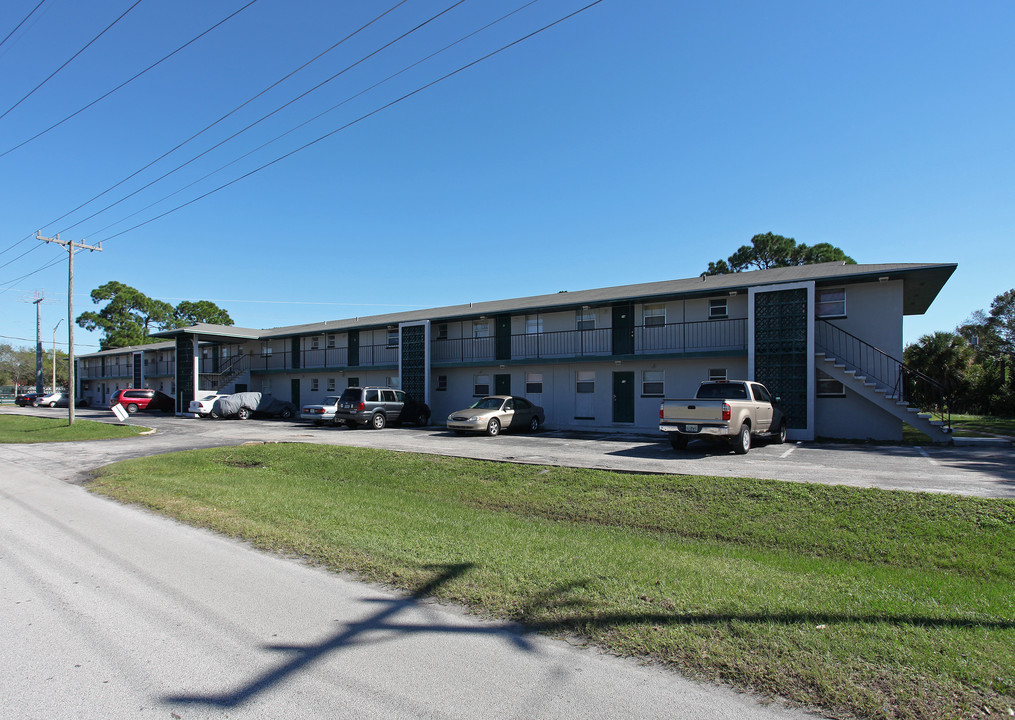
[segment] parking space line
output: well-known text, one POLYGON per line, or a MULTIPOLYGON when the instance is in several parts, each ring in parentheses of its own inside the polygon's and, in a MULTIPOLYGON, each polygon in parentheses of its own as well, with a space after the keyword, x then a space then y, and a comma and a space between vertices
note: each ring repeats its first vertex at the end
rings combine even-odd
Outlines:
POLYGON ((798 445, 794 445, 789 448, 782 454, 780 455, 780 459, 783 459, 787 457, 796 449, 797 449, 798 445))
POLYGON ((934 459, 933 460, 927 451, 923 447, 919 446, 915 446, 922 456, 927 459, 928 462, 933 465, 939 465, 934 459))

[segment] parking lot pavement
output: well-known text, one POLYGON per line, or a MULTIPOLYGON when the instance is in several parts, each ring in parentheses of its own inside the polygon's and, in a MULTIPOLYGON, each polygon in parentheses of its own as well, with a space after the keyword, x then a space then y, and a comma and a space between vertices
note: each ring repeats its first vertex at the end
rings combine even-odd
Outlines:
MULTIPOLYGON (((1015 464, 1011 447, 886 446, 882 445, 813 443, 759 444, 744 456, 693 443, 683 453, 672 450, 664 437, 650 434, 577 433, 545 430, 533 435, 507 433, 494 438, 482 436, 457 436, 440 427, 417 428, 351 429, 275 420, 211 420, 147 413, 131 416, 130 424, 155 427, 154 435, 99 443, 75 443, 74 456, 59 459, 67 464, 67 475, 125 457, 245 442, 301 442, 369 447, 501 461, 606 469, 636 472, 760 478, 916 491, 939 492, 1015 499, 1015 464)), ((67 409, 4 408, 4 412, 65 418, 67 409)), ((77 417, 108 421, 114 418, 108 410, 81 408, 77 417)), ((35 452, 21 447, 22 457, 35 452)))

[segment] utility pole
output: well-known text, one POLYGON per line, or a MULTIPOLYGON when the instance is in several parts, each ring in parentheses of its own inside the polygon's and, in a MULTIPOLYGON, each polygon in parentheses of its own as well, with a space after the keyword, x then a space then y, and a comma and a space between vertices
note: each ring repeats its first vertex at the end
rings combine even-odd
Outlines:
POLYGON ((68 361, 69 411, 69 425, 74 425, 76 396, 75 361, 73 330, 74 325, 73 314, 73 259, 75 249, 86 249, 90 251, 102 251, 101 242, 96 246, 87 245, 82 242, 78 243, 71 241, 61 241, 58 233, 55 239, 41 236, 41 231, 37 231, 36 238, 47 243, 54 242, 67 248, 69 257, 68 272, 68 361))
POLYGON ((44 300, 44 296, 40 295, 32 303, 36 305, 37 315, 37 332, 36 355, 36 392, 41 395, 44 391, 43 369, 42 356, 43 352, 41 336, 41 311, 40 313, 41 304, 44 300))

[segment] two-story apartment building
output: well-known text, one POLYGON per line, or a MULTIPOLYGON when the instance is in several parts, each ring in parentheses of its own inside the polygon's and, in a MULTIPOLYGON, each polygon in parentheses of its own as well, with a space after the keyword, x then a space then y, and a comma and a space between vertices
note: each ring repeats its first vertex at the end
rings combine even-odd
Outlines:
POLYGON ((924 313, 955 269, 956 264, 899 264, 851 265, 823 264, 568 292, 262 330, 201 324, 159 333, 167 342, 82 356, 81 395, 105 397, 126 380, 174 393, 181 409, 206 390, 255 390, 298 403, 316 401, 354 384, 395 384, 431 405, 435 422, 487 393, 522 395, 545 408, 548 428, 654 432, 661 398, 692 396, 701 380, 747 378, 764 382, 780 399, 789 419, 791 439, 822 437, 899 440, 903 420, 932 433, 937 429, 898 402, 906 371, 901 365, 903 316, 924 313))

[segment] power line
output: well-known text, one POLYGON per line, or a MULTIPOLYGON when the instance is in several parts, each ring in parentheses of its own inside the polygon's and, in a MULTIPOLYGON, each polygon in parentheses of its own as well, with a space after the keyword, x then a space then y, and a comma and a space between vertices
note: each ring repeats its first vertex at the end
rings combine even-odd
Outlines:
POLYGON ((136 0, 132 5, 62 65, 12 106, 2 114, 0 114, 0 120, 17 107, 69 64, 117 23, 139 4, 143 0, 136 0))
POLYGON ((70 211, 42 226, 47 227, 59 221, 80 210, 96 200, 134 177, 209 130, 241 109, 350 39, 381 19, 408 1, 401 0, 393 6, 368 22, 313 58, 269 86, 174 147, 167 151, 144 166, 70 211))
POLYGON ((528 2, 418 60, 389 75, 385 78, 350 96, 338 103, 228 162, 214 170, 147 205, 97 230, 93 234, 98 235, 133 217, 198 184, 238 162, 317 120, 359 97, 453 47, 501 22, 541 0, 530 0, 528 2))
POLYGON ((110 209, 154 185, 225 144, 303 98, 312 93, 381 52, 432 22, 467 1, 458 0, 452 5, 348 66, 251 123, 174 168, 116 201, 69 226, 61 230, 60 233, 66 232, 110 209))
POLYGON ((170 58, 248 8, 258 0, 250 0, 248 3, 163 57, 91 102, 54 124, 16 145, 1 153, 1 158, 47 133, 103 100, 170 58))
POLYGON ((603 2, 603 0, 595 0, 587 5, 477 59, 365 114, 242 175, 152 218, 106 238, 102 242, 121 236, 190 205, 253 175, 334 135, 418 94, 423 91, 529 39, 534 36, 571 18, 603 2))
POLYGON ((40 0, 39 2, 18 24, 0 43, 1 48, 14 34, 47 0, 40 0))
MULTIPOLYGON (((353 120, 238 177, 152 218, 105 238, 103 242, 119 237, 197 202, 217 192, 245 179, 362 121, 468 69, 596 6, 604 0, 594 1, 503 46, 432 81, 353 120)), ((13 284, 55 265, 59 263, 59 258, 33 271, 2 284, 9 286, 0 291, 0 295, 12 289, 13 284)), ((403 0, 391 10, 407 1, 403 0)))

